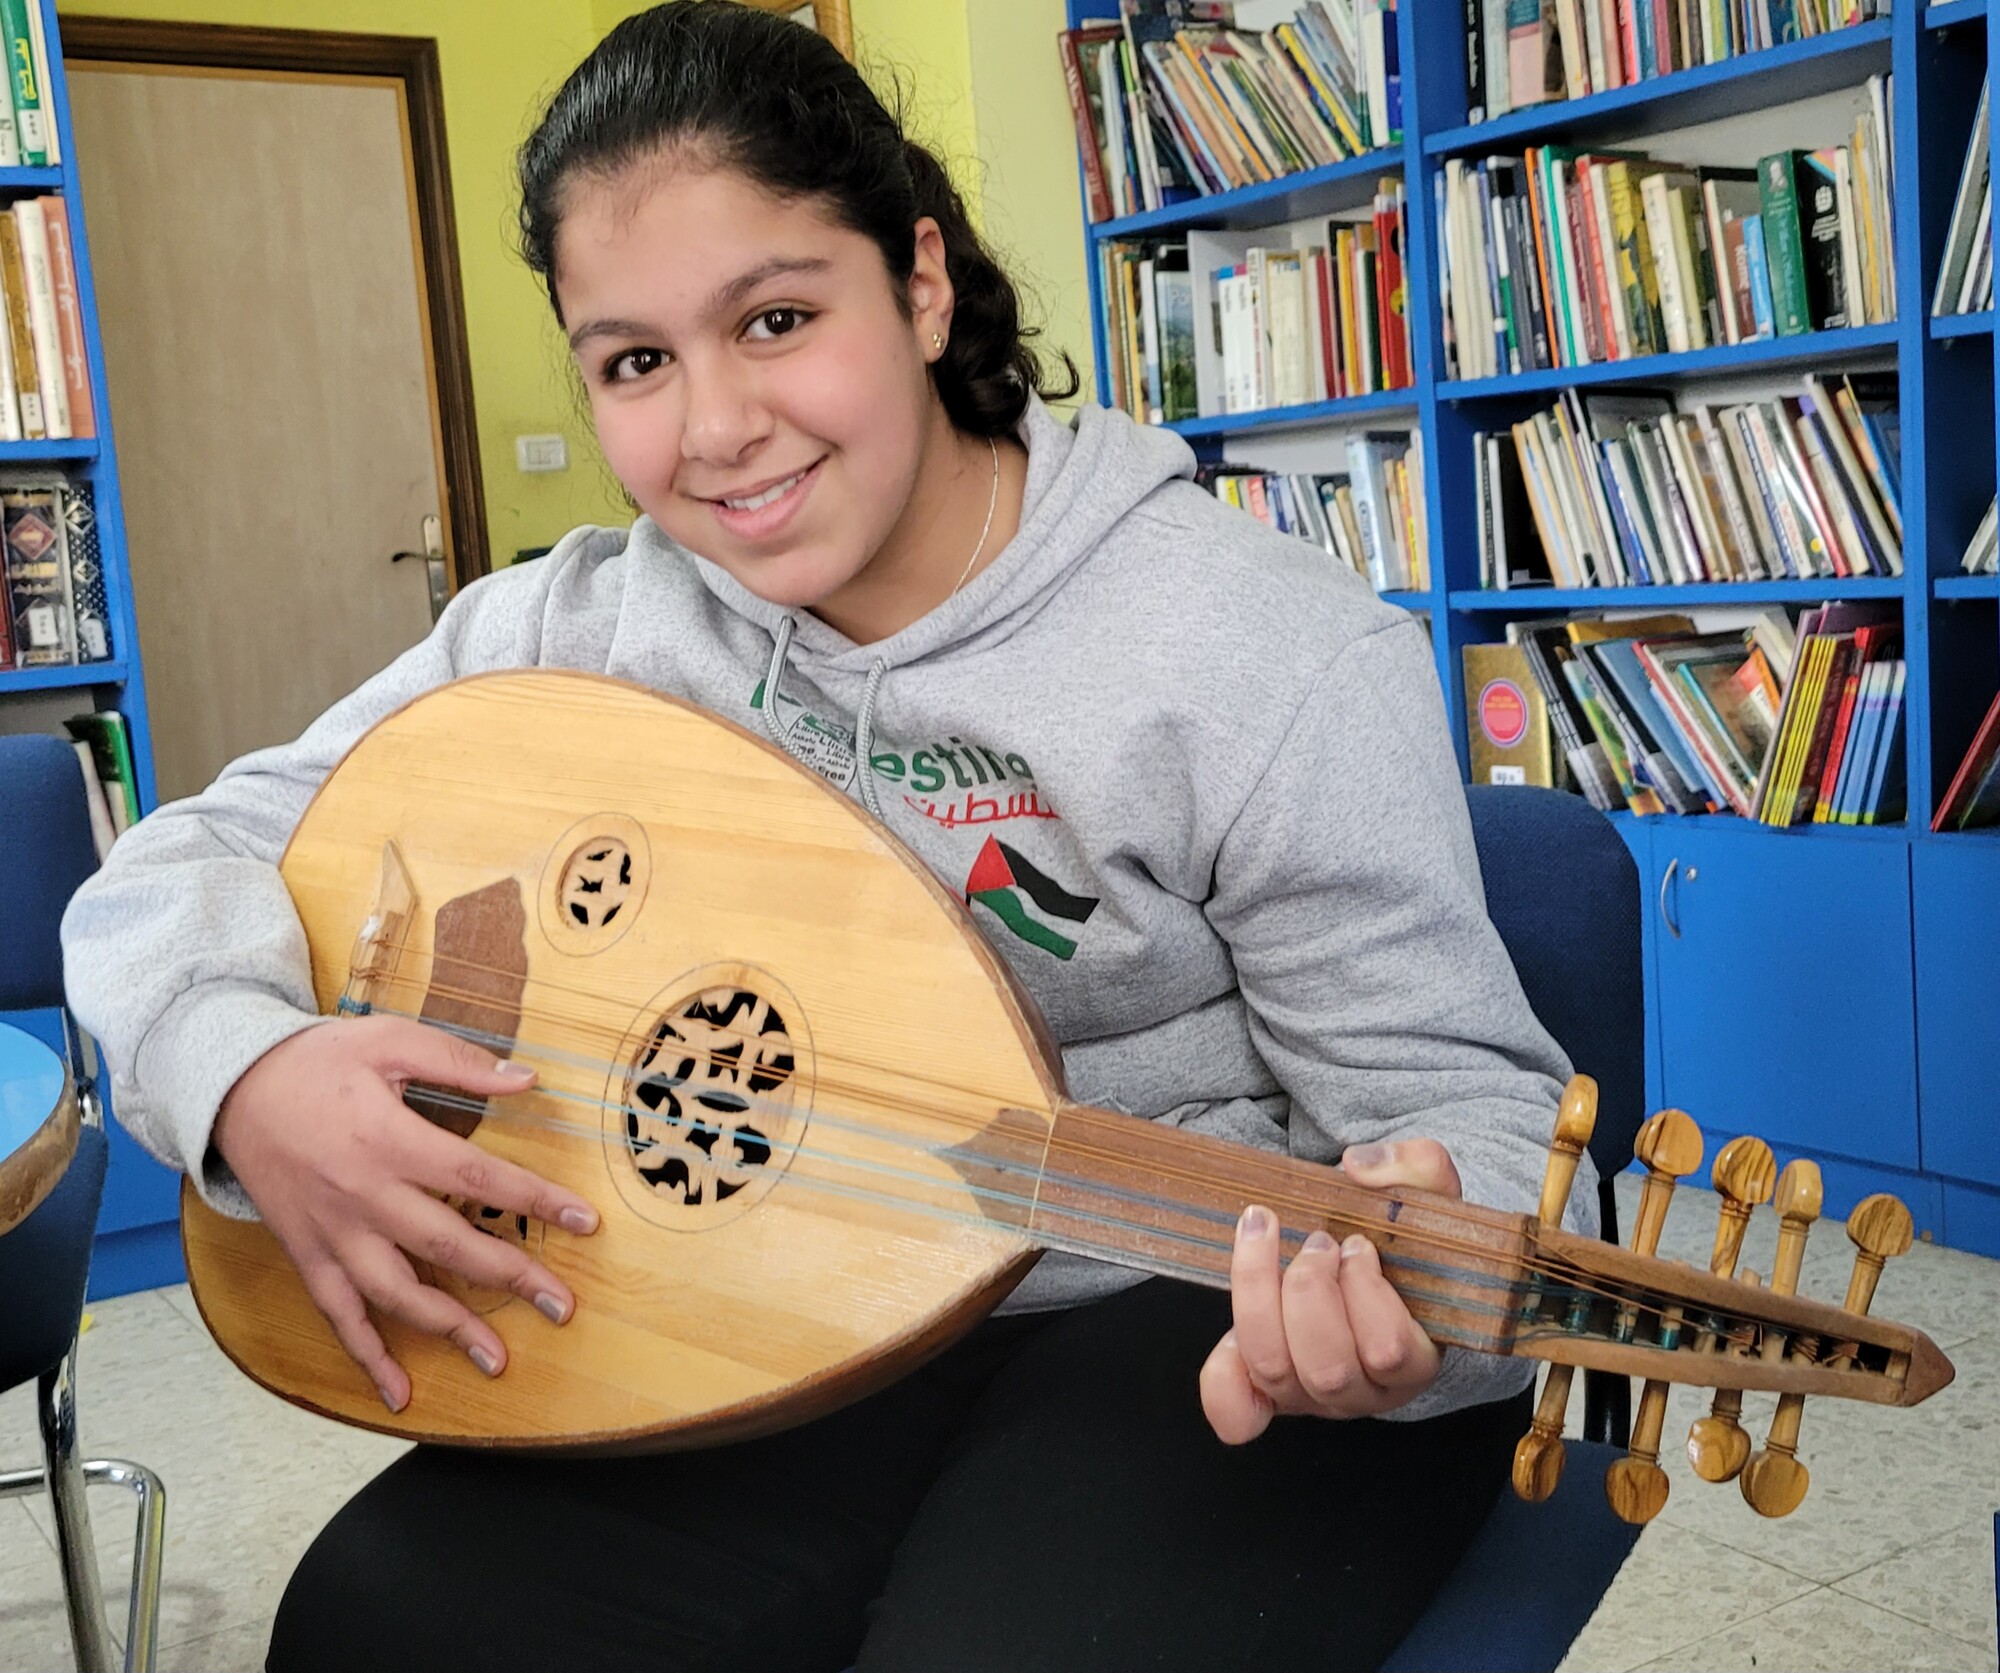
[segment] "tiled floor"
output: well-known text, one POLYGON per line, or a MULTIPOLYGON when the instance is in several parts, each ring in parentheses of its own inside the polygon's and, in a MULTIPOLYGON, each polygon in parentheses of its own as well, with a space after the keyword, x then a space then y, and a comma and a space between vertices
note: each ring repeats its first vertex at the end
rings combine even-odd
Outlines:
MULTIPOLYGON (((1699 1402, 1677 1391, 1666 1428, 1673 1494, 1565 1663, 1565 1673, 1621 1673, 1625 1670, 1994 1670, 1996 1662, 1992 1513, 2000 1506, 2000 1263, 1921 1245, 1884 1275, 1876 1310, 1926 1328, 1958 1365, 1957 1383, 1914 1412, 1821 1401, 1806 1406, 1801 1452, 1813 1469, 1811 1494, 1793 1518, 1772 1524, 1751 1514, 1734 1488, 1700 1484, 1673 1448, 1699 1402)), ((271 1616, 289 1570, 331 1511, 398 1451, 396 1444, 306 1416, 250 1385, 212 1347, 183 1288, 131 1296, 95 1307, 79 1373, 86 1449, 149 1462, 170 1488, 160 1673, 243 1673, 260 1666, 271 1616)), ((52 1673, 71 1664, 46 1505, 33 1499, 0 1504, 0 1673, 52 1673)), ((103 1570, 120 1630, 132 1535, 128 1501, 103 1488, 92 1495, 103 1570)), ((1817 1230, 1806 1261, 1806 1291, 1836 1300, 1845 1290, 1849 1248, 1836 1225, 1817 1230)), ((1705 1260, 1714 1204, 1687 1191, 1669 1218, 1663 1254, 1705 1260)), ((32 1405, 26 1390, 0 1398, 0 1461, 25 1463, 35 1455, 32 1405)), ((1768 1272, 1775 1224, 1766 1212, 1753 1225, 1745 1264, 1768 1272)), ((1771 1403, 1751 1398, 1745 1420, 1760 1434, 1771 1403)))

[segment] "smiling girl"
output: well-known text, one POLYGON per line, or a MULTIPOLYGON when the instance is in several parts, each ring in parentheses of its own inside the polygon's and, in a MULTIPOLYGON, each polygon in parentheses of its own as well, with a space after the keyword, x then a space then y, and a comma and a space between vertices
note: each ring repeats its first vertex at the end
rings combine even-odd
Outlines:
MULTIPOLYGON (((1014 295, 944 175, 825 40, 725 0, 680 0, 622 23, 565 83, 520 155, 523 244, 568 337, 606 457, 643 514, 630 530, 578 529, 548 557, 467 588, 427 639, 287 746, 255 754, 134 830, 72 906, 65 933, 74 1005, 108 1050, 120 1116, 227 1211, 263 1214, 348 1351, 398 1410, 412 1392, 370 1314, 450 1337, 489 1376, 508 1369, 492 1327, 419 1276, 413 1257, 522 1296, 559 1324, 591 1304, 518 1248, 474 1237, 434 1194, 457 1190, 588 1236, 598 1210, 428 1123, 401 1101, 412 1078, 495 1097, 523 1087, 526 1073, 413 1021, 317 1018, 302 935, 275 864, 314 790, 361 731, 420 692, 461 675, 525 665, 587 670, 648 684, 754 728, 858 799, 961 896, 1045 1012, 1077 1098, 1506 1209, 1532 1208, 1566 1063, 1531 1013, 1486 914, 1469 826, 1424 632, 1349 573, 1202 494, 1183 442, 1095 406, 1060 422, 1014 295)), ((1418 1615, 1490 1508, 1525 1420, 1526 1365, 1436 1349, 1412 1321, 1366 1241, 1316 1238, 1282 1268, 1271 1214, 1253 1206, 1239 1225, 1229 1296, 1051 1254, 991 1321, 896 1386, 795 1431, 710 1452, 609 1461, 527 1460, 417 1448, 362 1491, 307 1554, 278 1615, 270 1668, 722 1669, 883 1673, 1378 1665, 1418 1615)), ((1570 1214, 1587 1230, 1594 1182, 1583 1165, 1570 1214)))

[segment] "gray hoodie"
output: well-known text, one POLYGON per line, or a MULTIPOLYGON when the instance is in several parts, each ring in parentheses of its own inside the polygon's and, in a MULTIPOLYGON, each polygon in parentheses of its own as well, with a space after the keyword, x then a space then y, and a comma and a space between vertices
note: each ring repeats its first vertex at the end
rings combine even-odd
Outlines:
MULTIPOLYGON (((229 1212, 251 1209, 207 1141, 222 1096, 260 1055, 314 1019, 304 938, 275 864, 313 792, 360 733, 416 694, 464 674, 532 665, 607 673, 674 694, 767 734, 871 808, 961 897, 1045 1012, 1075 1098, 1322 1162, 1359 1142, 1422 1134, 1449 1147, 1470 1201, 1532 1211, 1567 1062, 1534 1017, 1486 913, 1473 841, 1424 628, 1305 542, 1276 534, 1196 488, 1184 442, 1091 405, 1071 430, 1036 402, 1020 427, 1031 458, 1019 534, 963 591, 891 638, 859 646, 810 614, 770 605, 642 519, 629 530, 580 528, 543 560, 500 572, 463 591, 426 639, 288 743, 236 761, 202 795, 162 808, 128 834, 70 907, 63 933, 72 1003, 107 1052, 117 1113, 139 1139, 229 1212)), ((1518 1391, 1532 1365, 1450 1350, 1437 1385, 1397 1415, 1416 1417, 1518 1391)), ((1075 1304, 1137 1281, 1135 1273, 1051 1253, 1008 1303, 1015 1310, 1075 1304)), ((1586 1159, 1569 1208, 1572 1227, 1594 1230, 1594 1177, 1586 1159)))

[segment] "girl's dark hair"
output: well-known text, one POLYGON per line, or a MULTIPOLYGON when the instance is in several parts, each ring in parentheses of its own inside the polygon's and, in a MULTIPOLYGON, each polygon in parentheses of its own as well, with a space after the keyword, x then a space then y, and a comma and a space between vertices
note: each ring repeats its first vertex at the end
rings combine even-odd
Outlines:
POLYGON ((1023 328, 1016 289, 970 223, 963 202, 936 157, 905 134, 861 76, 828 40, 782 17, 726 0, 671 0, 621 22, 568 78, 519 154, 521 250, 562 317, 555 284, 556 241, 569 185, 580 174, 606 178, 666 147, 681 144, 785 197, 819 199, 845 225, 878 245, 902 307, 915 259, 915 222, 928 214, 940 227, 956 301, 950 338, 931 374, 953 425, 975 435, 998 436, 1015 428, 1032 393, 1063 400, 1078 391, 1077 371, 1065 354, 1061 381, 1049 379, 1023 328))

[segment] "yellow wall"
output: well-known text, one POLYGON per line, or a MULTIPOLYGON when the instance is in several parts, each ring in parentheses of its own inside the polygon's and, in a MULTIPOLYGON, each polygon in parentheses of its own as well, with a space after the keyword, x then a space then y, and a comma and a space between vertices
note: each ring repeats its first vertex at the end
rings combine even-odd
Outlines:
POLYGON ((1087 277, 1073 126, 1055 41, 1065 22, 1063 0, 964 0, 970 36, 974 120, 986 213, 984 228, 1023 292, 1025 318, 1045 328, 1040 347, 1068 351, 1088 387, 1091 362, 1087 277))
MULTIPOLYGON (((427 35, 438 40, 470 352, 492 551, 499 564, 520 548, 546 545, 578 522, 623 522, 629 514, 597 452, 568 360, 539 286, 514 254, 512 157, 543 103, 597 39, 643 0, 59 0, 60 12, 227 24, 427 35), (514 436, 560 432, 570 441, 570 470, 525 476, 514 466, 514 436)), ((974 209, 1033 293, 1029 311, 1049 319, 1051 338, 1087 362, 1082 243, 1069 116, 1053 40, 1062 18, 1061 0, 850 0, 859 60, 878 89, 904 88, 912 130, 942 155, 974 209)))

